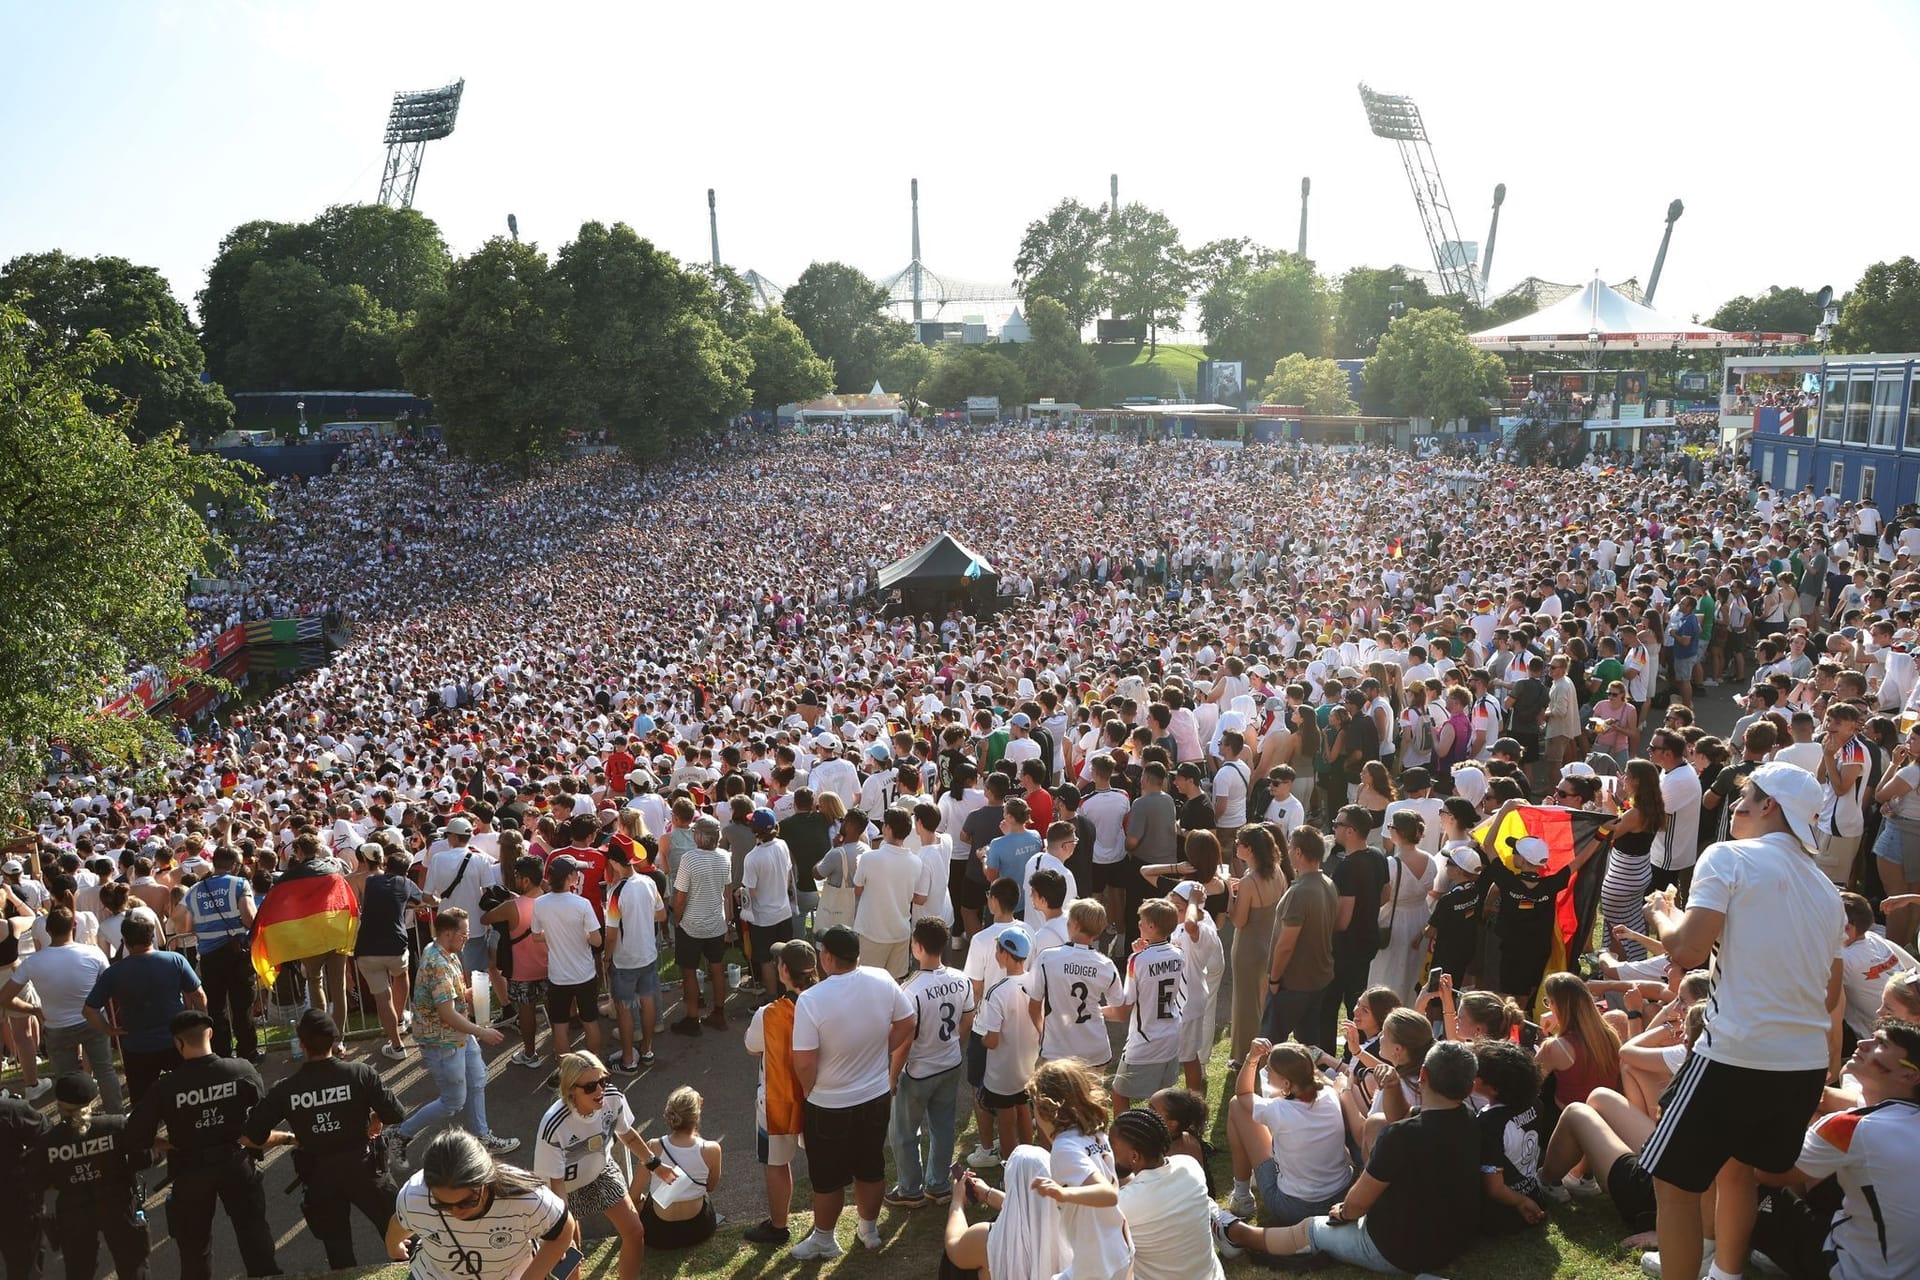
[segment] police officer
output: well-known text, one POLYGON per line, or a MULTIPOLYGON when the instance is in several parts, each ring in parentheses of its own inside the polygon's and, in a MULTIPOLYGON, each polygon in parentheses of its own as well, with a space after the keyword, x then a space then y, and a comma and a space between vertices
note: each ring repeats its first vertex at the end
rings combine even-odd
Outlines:
POLYGON ((397 1187, 388 1170, 388 1143, 372 1140, 370 1116, 385 1124, 397 1124, 406 1114, 400 1102, 371 1066, 337 1057, 341 1033, 326 1011, 312 1008, 304 1013, 296 1030, 305 1058, 304 1065, 272 1088, 246 1119, 245 1138, 249 1144, 264 1147, 295 1144, 294 1167, 305 1186, 303 1213, 314 1234, 326 1248, 329 1269, 343 1269, 355 1266, 350 1210, 357 1206, 384 1240, 394 1212, 397 1187))
MULTIPOLYGON (((41 1236, 41 1196, 0 1194, 0 1260, 4 1260, 6 1280, 40 1280, 42 1255, 41 1236)), ((29 1165, 48 1124, 30 1104, 16 1097, 0 1097, 0 1188, 28 1186, 29 1165)))
POLYGON ((211 1280, 211 1230, 216 1198, 232 1221, 246 1270, 249 1276, 279 1275, 266 1215, 262 1177, 254 1154, 240 1146, 246 1118, 267 1092, 255 1067, 242 1059, 213 1056, 211 1016, 191 1008, 174 1016, 170 1028, 183 1064, 159 1077, 129 1119, 128 1138, 143 1147, 155 1147, 159 1128, 166 1126, 172 1189, 167 1208, 169 1231, 180 1252, 180 1280, 211 1280))
POLYGON ((222 1057, 234 1055, 236 1038, 240 1057, 256 1062, 260 1058, 252 1015, 254 976, 247 939, 255 911, 250 882, 235 873, 239 856, 233 848, 222 845, 213 852, 213 872, 192 885, 175 915, 175 931, 191 930, 195 936, 201 974, 212 1019, 215 1051, 222 1057))
POLYGON ((94 1115, 100 1093, 92 1075, 71 1071, 59 1077, 53 1088, 59 1119, 39 1140, 29 1183, 37 1193, 50 1186, 56 1195, 49 1235, 63 1255, 67 1280, 93 1280, 100 1241, 104 1235, 119 1280, 146 1280, 150 1240, 143 1208, 144 1189, 138 1172, 151 1164, 151 1152, 128 1139, 128 1118, 113 1114, 94 1115))

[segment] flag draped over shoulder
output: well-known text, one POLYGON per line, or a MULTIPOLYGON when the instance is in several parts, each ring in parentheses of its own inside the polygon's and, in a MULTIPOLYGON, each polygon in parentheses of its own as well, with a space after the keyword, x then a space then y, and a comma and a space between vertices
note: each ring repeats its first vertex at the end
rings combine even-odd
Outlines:
POLYGON ((256 911, 251 952, 252 964, 263 983, 273 983, 280 965, 296 960, 337 952, 351 952, 357 934, 359 905, 345 878, 336 875, 316 875, 283 880, 269 891, 256 911))
MULTIPOLYGON (((1572 863, 1589 841, 1602 837, 1615 818, 1610 814, 1548 806, 1521 806, 1505 814, 1493 845, 1502 860, 1512 871, 1522 870, 1511 848, 1521 837, 1532 836, 1545 840, 1551 854, 1542 874, 1553 875, 1572 863)), ((1592 906, 1598 902, 1597 884, 1604 871, 1604 860, 1592 860, 1573 874, 1556 900, 1556 928, 1547 973, 1570 968, 1592 926, 1592 906), (1582 880, 1593 881, 1583 893, 1582 880)), ((1482 842, 1493 819, 1486 820, 1473 833, 1476 842, 1482 842)))

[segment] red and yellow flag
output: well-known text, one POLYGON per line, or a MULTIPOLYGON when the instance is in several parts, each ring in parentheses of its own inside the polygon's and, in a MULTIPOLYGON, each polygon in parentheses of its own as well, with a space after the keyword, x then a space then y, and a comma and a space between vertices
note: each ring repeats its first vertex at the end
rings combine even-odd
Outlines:
MULTIPOLYGON (((1609 814, 1549 806, 1522 806, 1507 813, 1493 843, 1503 862, 1516 873, 1522 870, 1511 849, 1521 837, 1534 836, 1547 842, 1550 858, 1540 874, 1551 876, 1566 868, 1590 839, 1597 838, 1613 818, 1609 814)), ((1547 969, 1549 973, 1572 968, 1569 961, 1580 953, 1583 925, 1577 890, 1582 873, 1577 870, 1556 898, 1556 931, 1547 969)), ((1492 820, 1488 819, 1473 831, 1474 839, 1484 847, 1484 838, 1492 820)), ((1592 862, 1585 870, 1599 875, 1600 862, 1592 862)), ((1590 917, 1583 924, 1591 929, 1590 917)), ((1597 901, 1597 894, 1587 895, 1597 901)))
POLYGON ((351 952, 358 928, 358 902, 344 878, 335 874, 285 879, 270 890, 261 903, 255 917, 251 954, 254 969, 264 983, 272 984, 280 966, 288 962, 336 952, 351 952))

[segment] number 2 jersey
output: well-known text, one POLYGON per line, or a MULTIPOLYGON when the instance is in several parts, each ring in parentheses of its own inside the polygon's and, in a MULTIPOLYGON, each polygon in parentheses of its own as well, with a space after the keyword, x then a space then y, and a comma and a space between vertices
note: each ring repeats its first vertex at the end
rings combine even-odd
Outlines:
POLYGON ((1132 1007, 1127 1040, 1123 1050, 1123 1059, 1135 1063, 1160 1063, 1179 1059, 1181 1020, 1187 989, 1186 958, 1168 941, 1147 946, 1129 957, 1123 1003, 1132 1007))
POLYGON ((1101 1008, 1122 1003, 1122 983, 1116 966, 1106 955, 1084 944, 1067 944, 1039 952, 1026 979, 1031 998, 1040 1003, 1043 1015, 1039 1056, 1041 1060, 1076 1058, 1096 1067, 1111 1061, 1112 1050, 1101 1008))
POLYGON ((965 1015, 975 1009, 971 981, 960 971, 943 966, 937 969, 916 971, 902 988, 914 1006, 915 1032, 904 1068, 904 1074, 915 1079, 924 1079, 958 1067, 962 1062, 964 1046, 959 1030, 965 1015))

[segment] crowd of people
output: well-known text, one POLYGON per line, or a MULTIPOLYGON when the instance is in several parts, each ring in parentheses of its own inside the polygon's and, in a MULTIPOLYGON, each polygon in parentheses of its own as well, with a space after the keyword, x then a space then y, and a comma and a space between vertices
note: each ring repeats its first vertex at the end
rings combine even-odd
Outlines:
POLYGON ((491 468, 421 457, 283 488, 245 567, 263 602, 351 618, 355 636, 327 665, 228 719, 216 744, 139 770, 62 773, 37 796, 39 837, 4 864, 4 1024, 25 1097, 0 1104, 0 1164, 55 1198, 0 1201, 8 1275, 25 1276, 44 1233, 86 1275, 103 1240, 123 1277, 143 1273, 142 1168, 164 1154, 183 1276, 208 1276, 214 1204, 226 1206, 249 1275, 275 1274, 256 1153, 292 1145, 312 1231, 348 1266, 356 1206, 421 1277, 545 1275, 601 1217, 620 1238, 620 1270, 712 1236, 722 1159, 691 1088, 668 1097, 665 1138, 645 1138, 617 1083, 654 1066, 656 1034, 740 1037, 761 1065, 753 1106, 768 1209, 743 1242, 833 1258, 850 1187, 857 1245, 885 1249, 879 1218, 945 1205, 945 1270, 1014 1280, 1217 1274, 1219 1255, 1318 1255, 1389 1273, 1440 1269, 1484 1238, 1534 1229, 1566 1198, 1609 1195, 1661 1274, 1740 1276, 1756 1247, 1797 1275, 1896 1277, 1920 1270, 1920 1213, 1905 1195, 1920 1132, 1920 734, 1913 733, 1920 522, 1811 493, 1776 495, 1722 457, 1678 478, 1272 445, 1241 448, 1016 432, 732 438, 647 470, 592 456, 516 481, 491 468), (352 952, 308 956, 257 990, 247 939, 271 895, 310 877, 341 878, 359 906, 352 952), (906 613, 877 590, 881 567, 946 531, 994 561, 1004 593, 997 612, 906 613), (530 1134, 495 1132, 485 1105, 492 1063, 549 1074, 556 1101, 530 1134), (269 1005, 298 1004, 299 1069, 265 1088, 256 1022, 269 1005), (1723 740, 1695 725, 1695 697, 1739 679, 1747 712, 1723 740), (1512 819, 1584 810, 1575 850, 1509 835, 1512 819), (380 1072, 418 1055, 436 1096, 408 1114, 380 1072), (378 1037, 342 1043, 355 1002, 374 1009, 378 1037), (812 1188, 795 1232, 795 1164, 812 1188), (1605 942, 1564 934, 1569 909, 1605 942))

